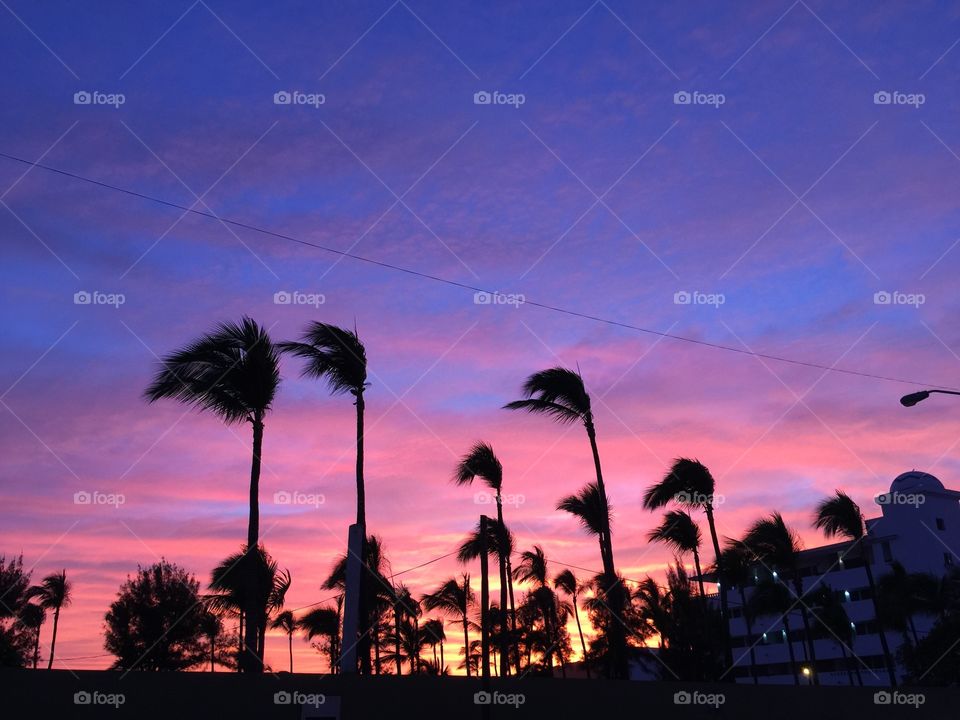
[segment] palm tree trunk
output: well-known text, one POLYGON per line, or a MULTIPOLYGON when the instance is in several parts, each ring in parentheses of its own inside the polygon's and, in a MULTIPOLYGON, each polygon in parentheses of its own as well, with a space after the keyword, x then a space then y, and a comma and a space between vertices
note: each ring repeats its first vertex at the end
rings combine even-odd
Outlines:
POLYGON ((707 502, 704 507, 705 512, 715 553, 715 562, 719 583, 719 592, 722 620, 722 634, 724 645, 725 665, 732 668, 733 663, 729 629, 729 613, 727 595, 727 585, 725 578, 722 557, 715 525, 712 502, 707 502))
POLYGON ((698 550, 693 547, 693 553, 696 571, 698 576, 698 582, 701 599, 705 603, 706 594, 702 574, 698 550))
POLYGON ((237 659, 237 672, 241 672, 242 668, 243 659, 245 644, 244 636, 245 616, 245 611, 241 608, 238 613, 238 636, 237 659))
POLYGON ((52 669, 52 666, 54 659, 55 646, 57 633, 60 610, 60 606, 56 606, 54 614, 54 618, 52 632, 51 646, 50 655, 48 663, 48 670, 52 669))
POLYGON ((401 645, 400 626, 400 615, 399 610, 396 606, 394 610, 395 620, 395 661, 397 674, 398 676, 402 675, 401 645))
POLYGON ((601 544, 603 549, 602 558, 604 573, 611 577, 615 577, 615 569, 609 523, 608 502, 605 489, 596 437, 596 432, 592 417, 589 415, 583 419, 590 443, 594 462, 598 488, 604 510, 601 517, 601 544))
POLYGON ((589 667, 587 663, 587 651, 579 617, 576 592, 572 597, 575 616, 580 641, 583 655, 583 664, 586 671, 587 677, 589 680, 591 677, 589 667))
POLYGON ((811 672, 814 685, 819 685, 819 676, 816 666, 817 663, 815 649, 815 642, 811 631, 807 609, 802 599, 804 595, 801 578, 795 576, 794 581, 795 591, 800 604, 802 621, 804 626, 804 635, 806 644, 808 659, 811 665, 811 672))
POLYGON ((290 673, 293 674, 294 668, 293 664, 292 641, 292 631, 288 635, 289 657, 290 669, 290 673))
POLYGON ((786 613, 784 613, 782 622, 786 637, 786 643, 788 648, 790 668, 794 677, 795 685, 800 686, 800 679, 795 657, 791 636, 790 628, 786 613))
POLYGON ((371 642, 368 631, 369 619, 367 615, 365 586, 369 583, 367 561, 367 538, 365 522, 364 446, 364 419, 365 405, 362 386, 356 393, 356 475, 357 497, 357 514, 356 523, 361 527, 362 543, 360 582, 358 587, 359 597, 359 638, 357 642, 361 673, 367 675, 371 674, 371 642))
POLYGON ((212 635, 210 641, 210 669, 211 673, 215 672, 215 639, 212 635))
MULTIPOLYGON (((261 469, 262 443, 264 426, 261 412, 257 411, 253 419, 253 445, 249 497, 249 510, 248 533, 245 557, 247 582, 249 589, 255 587, 257 575, 255 561, 259 537, 259 484, 261 469)), ((247 592, 245 613, 244 651, 239 659, 241 668, 247 672, 259 673, 263 671, 262 655, 258 654, 259 646, 258 639, 259 613, 253 592, 247 592)))
POLYGON ((372 639, 374 655, 374 663, 373 672, 378 675, 381 674, 380 642, 380 626, 377 622, 377 628, 372 634, 372 639))
POLYGON ((880 624, 877 591, 869 557, 866 552, 863 552, 864 567, 871 592, 872 601, 874 609, 874 614, 878 627, 878 631, 885 662, 891 687, 896 687, 897 683, 892 656, 890 650, 883 626, 880 624))
POLYGON ((440 670, 439 674, 442 675, 445 668, 444 649, 444 644, 442 639, 440 642, 440 670))
POLYGON ((506 568, 510 610, 510 624, 513 643, 516 674, 520 675, 521 669, 521 659, 519 641, 517 633, 516 620, 516 616, 511 559, 508 554, 506 561, 506 568))
POLYGON ((33 669, 36 670, 38 665, 39 659, 40 636, 42 624, 38 626, 36 632, 34 652, 33 655, 33 669))
POLYGON ((919 642, 918 635, 912 614, 909 614, 907 617, 913 640, 913 647, 916 648, 919 642))
POLYGON ((746 625, 747 633, 747 642, 749 647, 750 661, 750 674, 755 685, 758 684, 758 678, 756 672, 756 664, 754 644, 752 638, 752 622, 747 612, 747 603, 744 589, 740 585, 739 592, 741 600, 742 614, 746 625))
MULTIPOLYGON (((506 537, 501 537, 498 555, 499 562, 500 606, 502 618, 500 638, 499 669, 500 676, 506 676, 509 671, 509 647, 506 624, 507 604, 508 596, 506 566, 507 559, 503 550, 506 545, 506 537)), ((506 534, 506 528, 503 520, 501 492, 498 487, 496 496, 499 531, 502 536, 506 534)))
POLYGON ((468 632, 468 618, 465 612, 462 619, 463 624, 464 640, 466 673, 468 678, 470 676, 470 656, 468 632))

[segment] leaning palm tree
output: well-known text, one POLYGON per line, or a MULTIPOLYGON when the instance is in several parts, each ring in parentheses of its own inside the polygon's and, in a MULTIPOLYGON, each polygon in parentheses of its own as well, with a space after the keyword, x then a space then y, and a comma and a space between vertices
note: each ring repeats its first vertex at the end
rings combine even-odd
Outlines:
MULTIPOLYGON (((302 372, 304 376, 325 380, 333 395, 348 394, 353 395, 356 408, 356 490, 357 500, 356 523, 360 528, 361 538, 366 539, 364 463, 364 392, 367 386, 367 362, 365 349, 356 332, 344 329, 331 324, 312 322, 306 329, 299 341, 279 343, 280 350, 307 361, 302 372)), ((368 627, 360 626, 358 646, 362 672, 370 674, 370 641, 368 627)), ((359 615, 362 624, 366 625, 367 610, 364 605, 365 594, 362 586, 372 581, 362 573, 359 591, 359 615)), ((361 562, 366 565, 366 545, 362 541, 361 562)))
POLYGON ((713 545, 716 566, 720 587, 719 593, 721 608, 725 657, 728 666, 732 665, 732 656, 728 623, 729 623, 728 600, 725 588, 724 570, 720 547, 714 519, 715 489, 715 481, 708 468, 697 460, 678 457, 661 481, 646 490, 643 501, 644 507, 650 510, 661 508, 672 502, 688 507, 702 509, 706 515, 713 545))
POLYGON ((297 620, 297 625, 304 633, 308 641, 312 640, 317 637, 323 638, 328 656, 328 661, 331 674, 338 672, 340 651, 340 614, 339 609, 328 607, 318 607, 309 611, 297 620))
POLYGON ((453 577, 442 583, 435 592, 424 595, 422 601, 425 608, 429 611, 437 610, 444 614, 458 619, 462 624, 464 639, 464 654, 468 677, 470 673, 469 612, 475 601, 470 585, 470 578, 469 574, 464 574, 460 583, 453 577))
MULTIPOLYGON (((185 347, 164 357, 153 381, 144 394, 149 402, 171 398, 204 411, 211 411, 228 424, 251 422, 253 433, 248 525, 245 563, 252 582, 256 571, 254 556, 259 537, 259 485, 264 422, 273 402, 280 380, 277 350, 266 329, 247 316, 238 323, 222 323, 211 333, 202 336, 185 347)), ((239 659, 244 670, 262 673, 264 659, 258 653, 258 618, 255 608, 250 607, 245 614, 245 651, 239 659)))
POLYGON ((58 628, 58 624, 61 608, 70 605, 72 600, 71 596, 72 584, 66 578, 66 573, 65 569, 57 573, 53 573, 45 577, 38 586, 33 586, 27 590, 26 599, 36 599, 38 605, 47 610, 53 610, 53 618, 51 646, 47 670, 51 669, 54 660, 55 646, 58 628))
MULTIPOLYGON (((861 509, 848 495, 837 489, 834 495, 825 499, 818 504, 814 518, 814 527, 822 530, 827 537, 843 537, 853 542, 850 549, 859 544, 867 544, 869 536, 861 509)), ((861 554, 874 608, 874 616, 878 618, 880 614, 877 602, 878 592, 871 565, 871 553, 864 547, 861 554)), ((892 656, 885 633, 881 628, 879 634, 890 686, 896 686, 896 678, 892 656)))
POLYGON ((573 612, 576 622, 582 653, 583 663, 588 679, 591 677, 590 670, 587 660, 587 651, 580 621, 577 600, 581 587, 578 583, 576 576, 571 569, 565 569, 553 578, 554 587, 562 591, 571 598, 573 612))
POLYGON ((688 513, 682 510, 673 510, 665 513, 662 524, 648 533, 648 541, 662 543, 682 554, 687 553, 693 554, 701 598, 705 598, 705 592, 699 554, 701 539, 700 528, 688 513))
MULTIPOLYGON (((458 463, 454 472, 453 481, 458 485, 471 485, 474 479, 478 478, 494 491, 497 510, 497 529, 504 533, 508 533, 503 517, 503 505, 502 494, 503 472, 502 465, 490 444, 478 441, 458 463)), ((500 608, 507 608, 508 594, 511 617, 511 630, 516 633, 515 611, 512 578, 511 557, 507 547, 508 543, 505 539, 498 543, 498 557, 500 582, 500 608)), ((501 633, 502 643, 500 653, 500 676, 506 675, 508 670, 507 633, 501 633)), ((519 672, 519 652, 515 651, 518 674, 519 672)))
POLYGON ((288 640, 288 648, 290 673, 293 673, 293 663, 292 640, 293 634, 297 628, 297 621, 292 611, 288 610, 284 610, 275 617, 270 624, 271 629, 281 629, 287 634, 288 640))
POLYGON ((807 605, 804 599, 807 593, 804 589, 799 566, 800 542, 798 536, 787 526, 779 512, 773 512, 769 517, 758 520, 749 529, 741 542, 752 554, 755 560, 763 563, 774 570, 784 573, 792 582, 797 604, 799 604, 804 627, 805 651, 807 659, 812 665, 813 684, 819 684, 819 676, 816 666, 815 644, 810 626, 807 605))

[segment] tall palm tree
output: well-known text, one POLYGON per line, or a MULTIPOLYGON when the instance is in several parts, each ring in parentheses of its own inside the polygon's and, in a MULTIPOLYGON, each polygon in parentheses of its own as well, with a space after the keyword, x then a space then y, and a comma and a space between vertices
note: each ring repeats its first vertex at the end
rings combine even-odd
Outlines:
POLYGON ((572 602, 573 613, 575 618, 582 651, 583 664, 589 680, 591 676, 590 669, 587 660, 587 651, 580 621, 577 600, 581 588, 573 571, 568 568, 556 575, 554 579, 554 587, 560 590, 570 597, 572 602))
POLYGON ((297 627, 303 631, 308 641, 312 640, 317 637, 325 638, 329 665, 331 674, 338 672, 340 651, 340 614, 339 609, 328 607, 316 607, 297 619, 297 627))
MULTIPOLYGON (((366 539, 364 461, 364 413, 365 407, 364 392, 367 386, 367 364, 366 351, 356 332, 325 323, 311 322, 298 342, 280 342, 279 349, 307 361, 302 372, 304 376, 325 380, 332 394, 353 394, 356 408, 356 486, 357 502, 356 523, 361 529, 361 538, 366 539)), ((359 592, 359 615, 362 625, 359 629, 358 647, 362 672, 370 674, 370 641, 366 619, 368 611, 364 606, 365 594, 362 586, 373 581, 362 572, 359 592)), ((361 560, 363 566, 367 564, 367 545, 362 541, 361 560)))
MULTIPOLYGON (((453 481, 458 485, 471 485, 474 479, 478 478, 494 491, 497 510, 497 530, 504 533, 508 532, 503 517, 503 505, 502 492, 503 474, 502 465, 490 444, 478 441, 459 461, 454 472, 453 481)), ((507 608, 508 596, 511 615, 511 630, 516 633, 515 610, 513 592, 511 558, 508 549, 508 543, 505 539, 497 544, 498 550, 497 555, 499 567, 500 589, 500 608, 507 608)), ((503 677, 508 671, 508 660, 507 633, 501 633, 502 642, 500 652, 500 673, 503 677)), ((516 659, 519 664, 519 655, 517 651, 516 659)))
MULTIPOLYGON (((869 536, 861 509, 848 495, 837 489, 834 495, 824 499, 817 506, 813 524, 816 528, 822 530, 827 537, 843 537, 853 542, 851 548, 859 544, 867 544, 869 536)), ((874 608, 874 616, 878 618, 880 614, 877 602, 878 592, 871 565, 871 553, 861 547, 861 554, 874 608)), ((892 656, 885 633, 881 627, 879 634, 889 681, 892 687, 896 685, 896 678, 892 656)))
POLYGON ((34 640, 33 656, 32 665, 33 669, 37 669, 39 658, 40 636, 42 626, 46 619, 46 609, 42 605, 31 603, 25 603, 20 609, 18 615, 18 622, 32 633, 34 640))
MULTIPOLYGON (((772 615, 779 617, 782 627, 782 634, 787 646, 791 673, 794 677, 795 686, 800 684, 800 676, 796 661, 791 634, 789 615, 793 604, 789 591, 785 585, 771 579, 764 579, 756 585, 744 608, 745 613, 748 613, 754 622, 761 616, 772 615)), ((767 633, 775 625, 771 624, 763 634, 764 639, 767 633)))
MULTIPOLYGON (((238 323, 222 323, 211 333, 202 336, 185 347, 164 357, 153 381, 145 392, 146 399, 151 403, 163 398, 171 398, 204 411, 211 411, 228 424, 250 422, 253 430, 252 460, 250 481, 248 526, 245 563, 252 582, 256 571, 255 552, 259 537, 259 486, 265 417, 271 408, 280 381, 278 353, 266 329, 247 316, 238 323)), ((252 672, 263 672, 263 658, 258 653, 258 624, 262 621, 251 606, 245 613, 246 624, 244 641, 247 651, 239 660, 243 669, 252 672)))
POLYGON ((27 590, 26 600, 35 599, 42 608, 53 611, 53 621, 50 653, 47 670, 51 669, 54 660, 55 648, 60 612, 62 608, 70 605, 72 601, 71 593, 73 584, 66 579, 66 573, 65 569, 57 573, 53 573, 45 577, 39 585, 33 586, 27 590))
POLYGON ((749 648, 750 666, 750 673, 754 683, 758 685, 759 681, 756 671, 756 661, 755 644, 753 640, 753 626, 752 617, 748 610, 748 603, 745 588, 752 578, 751 567, 751 554, 742 544, 734 540, 729 540, 722 553, 722 558, 728 584, 738 587, 741 604, 741 609, 747 631, 746 640, 749 648))
POLYGON ((437 610, 444 614, 458 619, 462 624, 464 639, 464 654, 468 677, 470 673, 469 612, 475 601, 474 595, 470 585, 470 574, 464 574, 460 583, 455 578, 451 578, 441 584, 436 591, 423 596, 423 606, 429 611, 437 610))
POLYGON ((797 603, 800 607, 801 616, 804 626, 805 654, 812 666, 813 684, 819 684, 819 674, 816 667, 815 643, 811 630, 804 590, 799 566, 800 542, 798 536, 787 526, 779 512, 773 512, 769 517, 758 520, 748 530, 742 542, 753 554, 754 558, 776 571, 785 574, 792 582, 797 603))
POLYGON ((680 553, 693 553, 701 598, 705 602, 705 592, 702 573, 700 564, 699 549, 701 538, 700 528, 688 513, 682 510, 671 510, 664 514, 663 522, 656 528, 648 533, 648 541, 662 543, 680 553))
POLYGON ((722 635, 724 642, 725 657, 728 667, 732 665, 732 654, 730 642, 728 601, 725 582, 723 561, 714 519, 715 489, 716 483, 709 469, 699 461, 678 457, 660 482, 647 489, 643 501, 644 507, 650 510, 661 508, 672 502, 688 507, 702 509, 706 515, 714 551, 717 573, 720 583, 719 593, 722 618, 722 635))
POLYGON ((271 629, 282 629, 288 636, 289 671, 293 673, 292 637, 297 628, 297 622, 292 610, 282 610, 272 621, 270 625, 271 629))

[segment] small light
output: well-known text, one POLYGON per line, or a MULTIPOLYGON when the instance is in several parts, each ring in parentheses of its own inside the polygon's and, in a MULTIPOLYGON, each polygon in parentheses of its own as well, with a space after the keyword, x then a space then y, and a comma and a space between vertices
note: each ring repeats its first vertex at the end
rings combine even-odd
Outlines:
POLYGON ((802 667, 802 672, 805 677, 809 677, 811 675, 811 671, 809 667, 802 667))
POLYGON ((848 590, 844 590, 844 595, 846 600, 849 601, 850 601, 851 597, 850 593, 848 590))
POLYGON ((787 636, 786 631, 787 630, 783 629, 781 631, 782 637, 785 639, 787 636))
POLYGON ((855 632, 856 628, 856 624, 854 622, 850 622, 850 626, 855 632))
POLYGON ((773 578, 776 579, 779 577, 777 571, 773 571, 773 578))

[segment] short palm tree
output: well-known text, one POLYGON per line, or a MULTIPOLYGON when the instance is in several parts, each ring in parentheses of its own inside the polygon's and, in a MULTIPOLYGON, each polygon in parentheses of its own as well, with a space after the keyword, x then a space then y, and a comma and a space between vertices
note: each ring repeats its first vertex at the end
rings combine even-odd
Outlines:
POLYGON ((429 611, 437 610, 445 615, 451 616, 459 620, 462 624, 464 640, 464 654, 468 677, 470 673, 469 612, 475 601, 474 595, 470 585, 470 578, 469 574, 464 574, 460 583, 455 578, 451 578, 441 584, 435 592, 424 595, 422 601, 425 608, 429 611))
POLYGON ((324 638, 325 648, 328 653, 328 661, 331 674, 335 674, 339 667, 340 645, 340 610, 329 607, 318 607, 309 611, 297 620, 297 625, 304 633, 308 641, 318 637, 324 638))
MULTIPOLYGON (((800 676, 796 661, 791 634, 789 615, 793 605, 790 592, 784 584, 770 579, 764 579, 756 585, 744 609, 754 621, 763 616, 773 615, 777 617, 782 625, 782 635, 787 645, 790 669, 796 685, 800 685, 800 676)), ((762 636, 765 640, 767 634, 777 623, 768 625, 766 630, 762 632, 762 636)))
MULTIPOLYGON (((454 472, 453 481, 458 485, 469 485, 478 478, 495 493, 497 512, 497 531, 508 533, 503 517, 503 503, 502 494, 503 472, 502 465, 490 444, 478 441, 459 461, 454 472)), ((500 585, 500 608, 508 608, 508 593, 512 620, 512 629, 515 635, 516 627, 512 580, 512 570, 509 543, 505 540, 497 543, 500 585)), ((507 633, 501 633, 502 642, 500 652, 500 676, 506 675, 508 670, 508 660, 507 633)), ((516 653, 518 663, 520 656, 516 653)))
POLYGON ((297 628, 297 621, 292 611, 288 610, 284 610, 277 614, 270 624, 271 629, 282 629, 288 636, 289 672, 293 673, 292 637, 297 628))
POLYGON ((21 625, 26 628, 32 633, 34 641, 33 656, 32 665, 33 669, 37 669, 39 658, 40 636, 42 626, 46 619, 46 609, 41 605, 33 603, 26 603, 20 609, 18 615, 18 620, 21 625))
POLYGON ((860 661, 853 649, 856 634, 839 593, 824 583, 814 591, 812 598, 812 607, 816 618, 839 647, 847 670, 849 684, 854 686, 854 676, 851 664, 856 673, 858 684, 862 687, 863 681, 859 665, 860 661))
POLYGON ((66 573, 65 569, 57 573, 53 573, 45 577, 40 584, 29 588, 26 594, 26 599, 36 599, 38 605, 47 610, 53 610, 53 618, 51 646, 47 670, 51 669, 54 661, 55 647, 61 608, 71 605, 72 599, 71 595, 72 585, 66 578, 66 573))
POLYGON ((445 670, 444 649, 443 643, 446 639, 443 622, 439 619, 433 618, 424 623, 422 629, 426 644, 430 645, 433 651, 433 664, 437 669, 437 675, 443 675, 445 670), (439 660, 437 654, 437 648, 438 644, 440 649, 439 660))
MULTIPOLYGON (((277 350, 266 329, 247 316, 238 323, 222 323, 211 333, 202 336, 185 347, 164 357, 152 383, 144 393, 149 403, 168 397, 204 411, 211 411, 228 424, 251 422, 253 437, 246 558, 251 579, 256 572, 254 553, 259 540, 259 486, 265 417, 271 408, 280 380, 277 350)), ((246 613, 245 643, 247 651, 239 658, 242 668, 251 672, 262 672, 264 659, 258 653, 257 617, 252 606, 246 613)))
MULTIPOLYGON (((822 530, 827 537, 844 537, 852 542, 851 549, 858 544, 866 544, 869 538, 862 512, 858 505, 846 494, 837 489, 834 495, 824 499, 818 504, 814 518, 814 527, 822 530)), ((878 592, 871 565, 871 553, 864 547, 861 552, 868 584, 870 588, 875 617, 879 618, 880 613, 877 603, 878 592)), ((879 634, 889 681, 892 687, 896 685, 896 678, 892 656, 885 633, 881 630, 879 634)))
POLYGON ((715 481, 709 469, 699 461, 678 457, 660 482, 647 489, 643 502, 645 508, 652 510, 664 507, 672 502, 688 507, 702 509, 706 515, 714 551, 716 569, 720 584, 719 594, 722 618, 722 634, 727 665, 732 665, 732 656, 728 625, 729 619, 728 602, 725 584, 723 561, 714 518, 714 507, 715 481))
POLYGON ((741 609, 747 631, 746 640, 749 648, 750 664, 750 673, 754 683, 758 685, 759 681, 756 671, 756 661, 755 644, 753 640, 753 629, 752 616, 747 610, 748 603, 745 588, 752 578, 752 569, 751 554, 742 544, 735 540, 729 540, 722 553, 722 558, 727 581, 732 586, 737 587, 741 603, 741 609))
POLYGON ((581 588, 573 571, 568 568, 556 575, 554 579, 554 587, 562 591, 571 598, 573 612, 576 622, 581 646, 583 663, 588 679, 591 677, 590 670, 587 660, 587 651, 580 621, 577 600, 581 588))
POLYGON ((779 512, 773 512, 769 517, 758 520, 749 529, 741 542, 753 555, 754 559, 783 574, 792 581, 796 601, 799 605, 804 628, 805 654, 812 666, 814 684, 819 684, 819 676, 816 666, 816 658, 814 641, 810 626, 806 596, 799 567, 800 542, 798 536, 787 526, 779 512))
MULTIPOLYGON (((279 343, 280 350, 307 361, 301 374, 307 377, 325 380, 333 395, 348 394, 353 395, 356 408, 356 490, 357 500, 356 523, 361 529, 361 537, 366 538, 364 462, 364 413, 365 407, 364 392, 367 386, 367 364, 366 351, 356 332, 325 323, 312 322, 306 329, 299 341, 279 343)), ((368 628, 361 625, 358 646, 362 672, 370 674, 370 641, 368 628)), ((362 586, 373 581, 362 572, 359 592, 359 613, 361 624, 365 624, 368 612, 364 605, 365 594, 362 586)), ((366 565, 366 548, 364 542, 360 560, 366 565)))
POLYGON ((664 519, 660 526, 649 532, 648 541, 662 543, 680 553, 693 553, 701 598, 705 598, 705 592, 699 554, 699 548, 701 541, 701 535, 700 528, 688 513, 682 510, 671 510, 664 514, 664 519))

